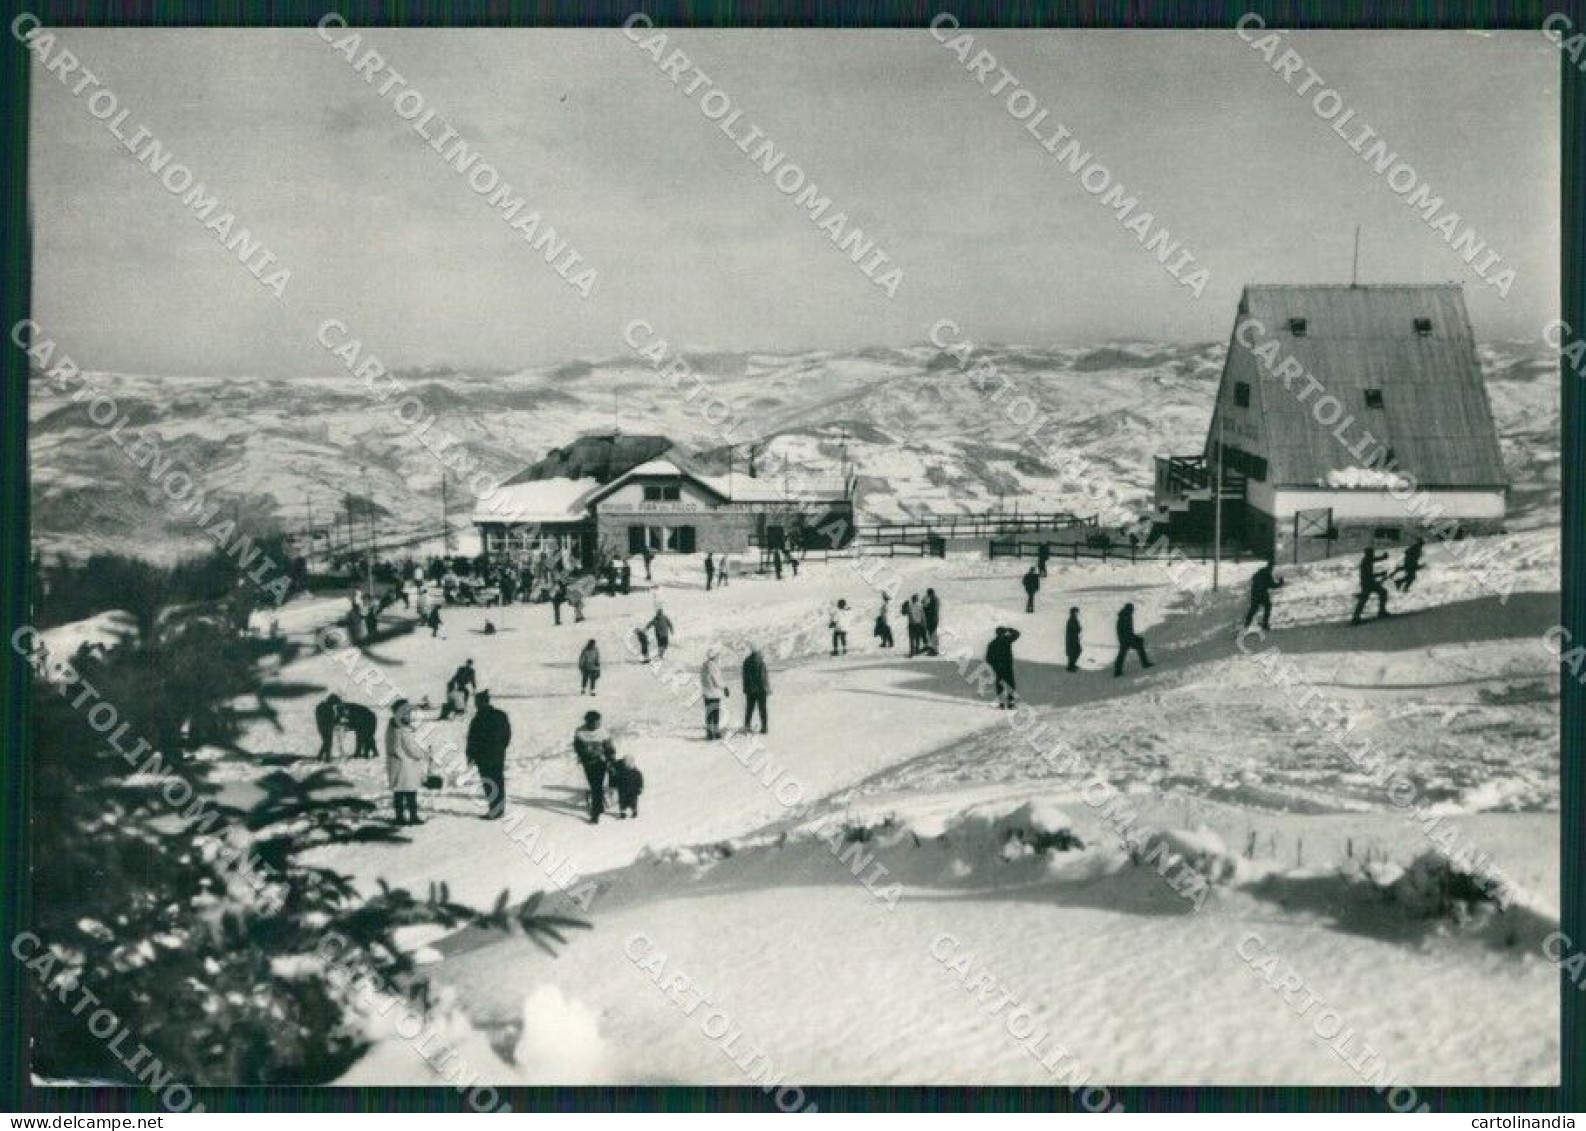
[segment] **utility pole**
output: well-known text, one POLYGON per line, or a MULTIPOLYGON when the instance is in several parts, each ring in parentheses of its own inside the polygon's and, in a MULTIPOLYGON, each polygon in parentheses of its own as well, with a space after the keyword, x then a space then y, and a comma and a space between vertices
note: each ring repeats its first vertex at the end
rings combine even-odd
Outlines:
POLYGON ((366 597, 373 598, 372 570, 375 545, 375 534, 373 505, 366 468, 360 464, 360 475, 364 488, 364 502, 366 513, 368 539, 366 557, 366 597))
POLYGON ((448 473, 443 470, 441 485, 443 520, 443 544, 444 552, 450 553, 453 548, 452 533, 449 518, 449 506, 448 473))
POLYGON ((1220 556, 1222 536, 1222 504, 1224 461, 1224 430, 1225 416, 1224 407, 1220 402, 1217 406, 1218 423, 1217 436, 1217 453, 1216 468, 1213 488, 1214 494, 1214 548, 1212 586, 1214 593, 1219 588, 1220 556))

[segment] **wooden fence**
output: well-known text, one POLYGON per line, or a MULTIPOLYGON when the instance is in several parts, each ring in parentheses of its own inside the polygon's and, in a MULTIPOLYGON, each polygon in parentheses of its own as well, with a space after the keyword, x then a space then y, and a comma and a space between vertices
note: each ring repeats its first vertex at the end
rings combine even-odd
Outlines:
MULTIPOLYGON (((1050 550, 1050 558, 1056 560, 1099 560, 1105 562, 1133 562, 1165 559, 1171 555, 1183 559, 1205 562, 1215 557, 1211 544, 1184 544, 1170 545, 1158 540, 1150 543, 1089 545, 1076 542, 1065 545, 1046 543, 1050 550)), ((988 554, 991 559, 1002 557, 1022 558, 1039 556, 1040 542, 1010 540, 990 540, 988 554)), ((1228 562, 1265 561, 1266 556, 1238 546, 1225 546, 1220 559, 1228 562)))
POLYGON ((906 540, 933 537, 948 539, 977 539, 989 536, 1064 530, 1074 527, 1094 527, 1097 523, 1097 518, 1075 515, 1069 511, 1025 514, 946 515, 893 523, 872 523, 856 525, 854 533, 855 542, 884 542, 900 539, 906 540))

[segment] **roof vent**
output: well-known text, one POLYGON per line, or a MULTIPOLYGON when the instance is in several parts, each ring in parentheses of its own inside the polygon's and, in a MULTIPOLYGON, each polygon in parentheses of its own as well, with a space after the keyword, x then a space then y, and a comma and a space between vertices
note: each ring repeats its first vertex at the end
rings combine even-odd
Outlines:
POLYGON ((1415 318, 1413 323, 1415 333, 1419 336, 1425 337, 1431 335, 1433 327, 1431 318, 1415 318))

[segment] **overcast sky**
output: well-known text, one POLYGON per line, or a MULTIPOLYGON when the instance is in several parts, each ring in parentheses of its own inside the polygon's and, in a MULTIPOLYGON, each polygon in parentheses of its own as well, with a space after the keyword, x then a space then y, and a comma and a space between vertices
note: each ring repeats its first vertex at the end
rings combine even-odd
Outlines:
POLYGON ((619 31, 372 31, 364 37, 599 271, 591 299, 583 300, 314 31, 63 31, 60 39, 132 110, 124 132, 140 124, 161 140, 292 270, 284 298, 276 301, 56 78, 35 72, 30 168, 36 249, 35 313, 44 330, 86 367, 160 373, 329 373, 315 328, 335 316, 390 365, 526 366, 625 353, 621 328, 641 316, 671 341, 722 349, 840 348, 921 342, 937 318, 952 318, 975 340, 1035 344, 1226 338, 1245 282, 1348 282, 1354 225, 1364 225, 1361 281, 1462 281, 1480 337, 1534 337, 1555 311, 1558 288, 1558 52, 1538 33, 1302 33, 1289 38, 1310 63, 1518 273, 1503 301, 1233 32, 990 32, 977 37, 1109 170, 1211 273, 1197 301, 928 32, 681 32, 671 36, 740 108, 902 267, 897 297, 890 300, 619 31))

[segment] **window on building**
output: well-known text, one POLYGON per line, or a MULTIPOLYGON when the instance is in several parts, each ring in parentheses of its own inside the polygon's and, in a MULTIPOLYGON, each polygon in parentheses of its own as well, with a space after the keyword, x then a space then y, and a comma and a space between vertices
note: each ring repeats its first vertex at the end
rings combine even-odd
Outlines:
POLYGON ((1250 385, 1246 382, 1236 382, 1234 388, 1234 402, 1237 407, 1248 407, 1250 403, 1250 385))
POLYGON ((1368 388, 1364 391, 1365 404, 1367 408, 1376 409, 1382 409, 1384 405, 1382 389, 1368 388))
POLYGON ((1433 327, 1431 318, 1414 318, 1414 329, 1416 334, 1423 337, 1431 335, 1433 327))
POLYGON ((659 484, 645 484, 644 489, 644 500, 648 502, 665 501, 678 501, 680 497, 680 485, 675 483, 663 483, 659 484))
POLYGON ((1296 337, 1303 337, 1307 335, 1308 329, 1307 319, 1300 317, 1291 317, 1288 321, 1288 327, 1291 334, 1296 337))
POLYGON ((1378 527, 1373 530, 1373 538, 1378 541, 1397 542, 1400 540, 1400 527, 1378 527))

